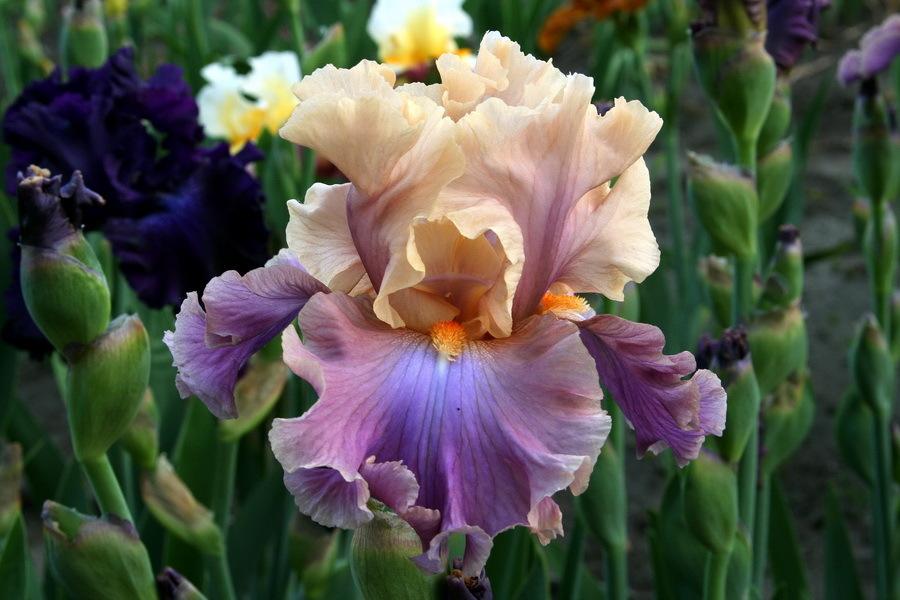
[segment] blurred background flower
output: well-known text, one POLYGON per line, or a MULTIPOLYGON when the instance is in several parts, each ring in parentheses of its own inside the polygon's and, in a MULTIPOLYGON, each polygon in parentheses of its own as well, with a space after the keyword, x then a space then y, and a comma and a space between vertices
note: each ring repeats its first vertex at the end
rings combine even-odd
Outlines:
MULTIPOLYGON (((88 185, 104 198, 105 203, 84 210, 84 229, 102 231, 111 243, 114 256, 129 285, 143 302, 154 308, 179 304, 184 295, 224 269, 250 270, 266 261, 268 235, 263 216, 263 195, 259 184, 247 167, 262 156, 251 144, 233 156, 224 145, 211 148, 202 146, 203 131, 198 121, 198 108, 178 66, 163 65, 146 81, 135 70, 133 49, 123 47, 98 69, 73 68, 64 74, 59 68, 48 77, 30 84, 8 109, 2 123, 3 139, 13 149, 5 173, 6 192, 14 194, 17 174, 33 163, 65 177, 79 169, 88 185)), ((34 332, 20 303, 17 277, 7 295, 8 322, 4 330, 7 339, 32 350, 45 347, 39 338, 27 340, 34 332)))

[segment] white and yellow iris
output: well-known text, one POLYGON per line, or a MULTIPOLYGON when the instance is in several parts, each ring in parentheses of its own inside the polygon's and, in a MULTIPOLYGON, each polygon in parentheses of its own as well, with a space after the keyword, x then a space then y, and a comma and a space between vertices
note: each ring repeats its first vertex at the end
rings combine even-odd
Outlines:
POLYGON ((472 32, 472 19, 462 8, 463 0, 377 0, 370 17, 367 28, 369 35, 378 44, 380 60, 397 71, 404 71, 430 62, 445 53, 470 54, 469 49, 459 49, 454 38, 470 36, 472 32))
POLYGON ((297 101, 291 90, 291 86, 300 79, 301 71, 297 56, 292 52, 267 52, 248 60, 250 69, 246 74, 239 74, 232 66, 213 62, 202 69, 201 74, 207 83, 201 90, 197 97, 200 113, 200 120, 208 136, 228 140, 233 151, 237 151, 247 143, 257 140, 264 130, 275 133, 290 115, 297 101))

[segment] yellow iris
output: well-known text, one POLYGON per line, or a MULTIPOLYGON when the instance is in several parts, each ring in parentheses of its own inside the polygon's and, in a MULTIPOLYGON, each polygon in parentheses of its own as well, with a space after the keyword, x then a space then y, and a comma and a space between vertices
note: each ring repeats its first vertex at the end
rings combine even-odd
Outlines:
POLYGON ((389 36, 381 45, 380 54, 385 63, 406 67, 412 67, 431 61, 446 52, 454 52, 458 49, 449 29, 440 23, 437 18, 437 13, 433 6, 424 6, 416 9, 409 14, 405 24, 402 28, 389 36))

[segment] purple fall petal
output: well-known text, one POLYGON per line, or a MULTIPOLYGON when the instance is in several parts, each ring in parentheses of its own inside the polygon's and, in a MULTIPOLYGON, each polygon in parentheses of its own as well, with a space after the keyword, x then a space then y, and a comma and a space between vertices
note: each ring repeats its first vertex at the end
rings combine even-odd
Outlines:
POLYGON ((779 67, 784 70, 790 70, 798 60, 807 45, 814 45, 818 38, 818 16, 821 11, 830 5, 830 0, 768 0, 767 5, 768 17, 766 43, 766 49, 779 67))
POLYGON ((182 397, 197 395, 218 418, 233 418, 237 416, 233 393, 239 371, 252 355, 280 333, 290 324, 313 294, 328 291, 323 285, 310 276, 288 252, 284 251, 266 265, 241 276, 232 270, 210 281, 203 295, 204 311, 195 292, 190 293, 184 302, 177 318, 174 332, 166 332, 164 340, 172 353, 178 373, 176 383, 182 397))
POLYGON ((600 315, 579 323, 582 341, 594 358, 602 386, 609 391, 636 433, 638 453, 642 454, 647 450, 657 453, 667 446, 671 447, 679 464, 683 465, 697 457, 706 435, 722 435, 725 419, 725 393, 717 377, 710 371, 700 370, 689 380, 682 379, 695 371, 695 358, 687 351, 668 357, 662 353, 665 342, 663 333, 654 326, 632 322, 610 315, 600 315))
MULTIPOLYGON (((450 362, 435 349, 429 337, 409 330, 393 330, 375 318, 368 299, 331 294, 314 296, 299 315, 305 338, 303 346, 289 333, 284 337, 285 360, 296 372, 317 374, 321 398, 302 418, 275 420, 270 436, 273 451, 290 478, 307 478, 302 473, 326 468, 334 473, 334 481, 355 482, 358 477, 370 480, 371 491, 384 501, 411 491, 404 470, 414 475, 419 487, 414 507, 401 513, 419 533, 426 550, 419 564, 440 568, 448 534, 458 531, 467 535, 466 573, 478 574, 489 552, 492 536, 512 526, 538 524, 545 533, 555 530, 548 498, 565 487, 582 492, 609 428, 609 418, 599 407, 600 390, 587 353, 580 344, 575 325, 549 316, 530 319, 510 338, 468 343, 456 360, 450 362), (371 473, 372 468, 392 472, 394 493, 389 495, 371 473), (387 467, 394 461, 402 461, 402 468, 387 467), (316 369, 302 364, 316 362, 316 369)), ((329 519, 348 515, 352 518, 339 526, 355 526, 346 495, 318 495, 318 502, 344 502, 343 506, 305 508, 305 512, 329 515, 329 519)), ((317 492, 301 490, 305 506, 317 492)))

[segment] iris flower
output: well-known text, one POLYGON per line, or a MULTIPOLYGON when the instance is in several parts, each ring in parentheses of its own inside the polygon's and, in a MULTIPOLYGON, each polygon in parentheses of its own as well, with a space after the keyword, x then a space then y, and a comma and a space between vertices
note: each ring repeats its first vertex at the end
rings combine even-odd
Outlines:
POLYGON ((459 49, 454 38, 470 36, 472 32, 472 19, 462 8, 463 0, 377 0, 372 10, 367 27, 368 33, 378 46, 379 57, 387 65, 399 72, 404 72, 430 66, 432 62, 444 53, 457 53, 465 56, 470 53, 468 49, 459 49))
POLYGON ((830 0, 767 0, 767 22, 766 49, 781 70, 790 70, 799 59, 806 45, 814 45, 818 38, 818 21, 819 13, 830 5, 830 0))
POLYGON ((200 121, 209 136, 227 140, 235 152, 249 142, 256 141, 265 129, 274 134, 290 114, 297 102, 290 88, 302 75, 296 54, 292 52, 266 52, 249 60, 249 72, 240 75, 233 66, 216 63, 205 66, 200 73, 207 82, 198 95, 197 100, 200 111, 200 121))
POLYGON ((900 15, 891 15, 881 24, 869 30, 862 38, 858 49, 848 51, 841 60, 838 69, 838 78, 842 84, 846 86, 858 81, 873 79, 880 73, 888 69, 894 60, 900 53, 900 15))
MULTIPOLYGON (((246 168, 262 155, 250 145, 234 156, 225 145, 203 148, 197 105, 178 67, 164 64, 146 81, 135 70, 132 48, 120 49, 98 69, 72 68, 64 78, 61 70, 28 86, 8 109, 2 121, 3 138, 12 151, 6 170, 6 192, 15 197, 16 175, 35 163, 65 177, 80 170, 87 185, 105 199, 105 204, 84 208, 84 228, 102 231, 110 241, 120 269, 141 300, 154 308, 179 304, 187 292, 204 284, 209 278, 228 268, 248 270, 262 265, 266 259, 268 234, 264 222, 262 189, 246 168)), ((50 348, 29 317, 22 300, 17 277, 6 294, 8 320, 3 330, 6 339, 37 354, 50 348)))
POLYGON ((548 54, 554 53, 559 45, 568 33, 578 24, 589 19, 600 21, 604 20, 619 12, 630 13, 640 10, 647 4, 647 0, 571 0, 558 8, 549 15, 542 28, 538 38, 538 44, 542 51, 548 54))
POLYGON ((562 533, 561 512, 552 495, 565 488, 582 493, 611 425, 602 404, 601 381, 635 429, 639 453, 670 447, 680 465, 697 456, 706 435, 723 432, 726 396, 715 374, 696 370, 692 354, 663 355, 664 336, 656 327, 594 313, 576 292, 599 293, 620 301, 627 281, 641 281, 657 268, 660 254, 647 218, 651 184, 643 155, 661 127, 661 119, 638 102, 619 99, 602 118, 592 103, 593 80, 580 74, 565 75, 548 63, 522 53, 518 45, 492 31, 483 38, 474 68, 454 53, 436 60, 442 83, 396 85, 393 69, 365 60, 349 70, 326 66, 303 79, 294 89, 300 101, 280 135, 328 158, 348 177, 348 184, 311 186, 303 203, 289 201, 288 247, 264 267, 241 276, 232 270, 210 281, 201 297, 189 294, 166 341, 172 352, 182 396, 197 395, 219 418, 235 417, 234 382, 250 355, 281 333, 285 364, 315 387, 320 399, 301 417, 275 420, 269 439, 299 509, 323 525, 354 528, 373 518, 367 501, 374 498, 392 508, 418 531, 424 548, 417 563, 433 572, 442 568, 450 533, 466 535, 465 574, 478 575, 496 534, 517 524, 529 527, 544 543, 562 533))

